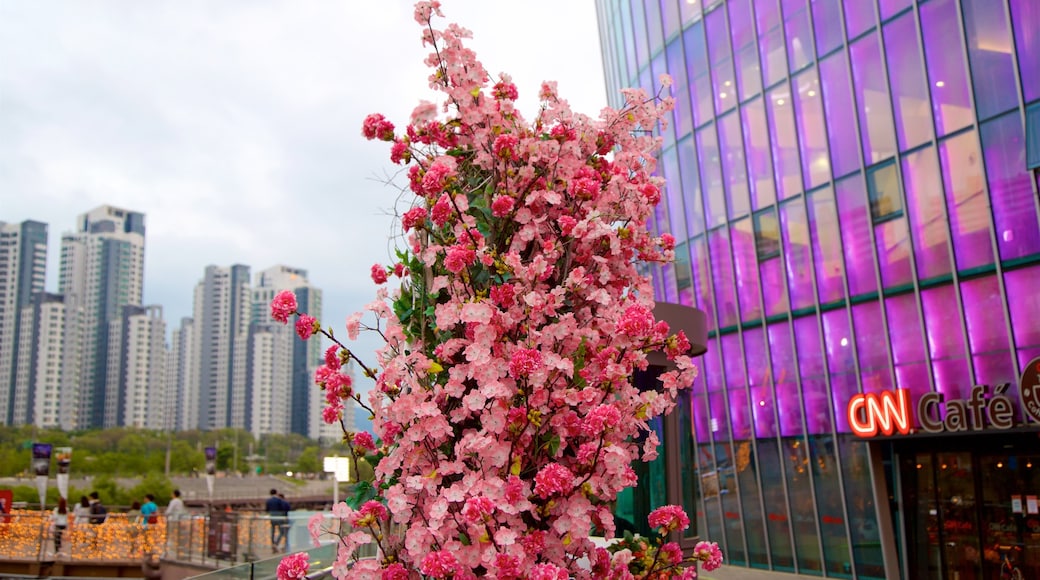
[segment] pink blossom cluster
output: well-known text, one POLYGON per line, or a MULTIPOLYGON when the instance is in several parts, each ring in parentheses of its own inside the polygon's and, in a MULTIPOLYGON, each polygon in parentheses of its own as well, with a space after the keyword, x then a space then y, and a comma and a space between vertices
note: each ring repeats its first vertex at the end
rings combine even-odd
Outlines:
POLYGON ((307 553, 301 552, 286 557, 281 560, 276 570, 277 580, 302 580, 306 578, 309 567, 309 557, 307 553))
MULTIPOLYGON (((376 462, 371 500, 353 508, 339 503, 333 514, 345 524, 334 576, 356 578, 403 578, 420 573, 430 578, 591 578, 600 562, 610 570, 628 570, 632 554, 598 552, 588 535, 595 524, 613 535, 612 503, 619 492, 638 483, 631 462, 656 457, 657 438, 648 422, 674 408, 678 392, 691 384, 698 374, 688 355, 689 340, 654 318, 651 282, 636 269, 639 262, 665 262, 674 256, 675 239, 646 229, 664 182, 655 175, 656 128, 670 111, 673 101, 629 89, 622 110, 605 109, 596 120, 571 111, 552 83, 542 83, 540 108, 531 122, 513 107, 520 93, 507 75, 493 80, 465 43, 470 32, 454 24, 439 29, 432 20, 441 13, 439 2, 418 2, 414 12, 429 52, 430 86, 443 94, 443 106, 421 102, 402 131, 377 113, 364 120, 362 135, 391 143, 390 161, 405 165, 411 195, 401 215, 404 244, 393 267, 374 264, 368 274, 378 287, 375 300, 346 321, 347 338, 357 339, 363 316, 371 316, 385 344, 370 367, 282 294, 272 302, 272 317, 285 323, 296 313, 298 333, 305 339, 317 333, 334 341, 314 379, 326 395, 325 421, 339 421, 348 397, 372 413, 375 435, 348 434, 354 459, 376 462), (663 351, 675 365, 661 377, 662 390, 642 391, 632 383, 633 372, 646 369, 652 351, 663 351), (376 383, 366 400, 355 392, 344 367, 349 359, 376 383), (381 554, 374 560, 358 560, 355 549, 373 541, 381 554), (391 274, 401 279, 397 288, 387 283, 391 274)), ((690 525, 684 512, 661 508, 651 523, 669 533, 690 525)), ((678 569, 683 559, 675 544, 660 546, 661 561, 678 569)))

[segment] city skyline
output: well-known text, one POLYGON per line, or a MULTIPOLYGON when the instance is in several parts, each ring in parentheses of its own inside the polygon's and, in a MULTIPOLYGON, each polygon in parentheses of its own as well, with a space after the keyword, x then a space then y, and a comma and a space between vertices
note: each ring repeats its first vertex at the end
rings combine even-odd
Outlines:
MULTIPOLYGON (((168 324, 192 314, 191 289, 207 264, 291 264, 308 269, 312 282, 325 291, 325 323, 340 330, 347 316, 375 298, 369 266, 390 260, 393 222, 387 213, 399 194, 381 182, 396 169, 384 144, 365 142, 359 132, 364 115, 380 111, 401 128, 421 98, 431 99, 418 26, 412 18, 412 2, 351 4, 328 3, 222 3, 219 7, 182 4, 176 11, 143 2, 130 12, 114 2, 86 8, 70 2, 61 11, 0 0, 0 60, 11 64, 0 71, 0 89, 6 104, 0 108, 0 218, 11 223, 31 219, 48 223, 56 235, 70 228, 76 214, 106 203, 148 214, 148 254, 145 260, 145 304, 162 304, 168 324), (375 46, 381 57, 369 58, 375 46)), ((496 3, 443 1, 445 19, 473 30, 473 46, 491 74, 511 73, 520 91, 519 110, 533 117, 540 82, 554 79, 575 110, 595 116, 606 103, 593 3, 528 2, 521 11, 496 3)), ((50 244, 48 291, 56 292, 57 242, 50 244)), ((380 344, 374 336, 363 334, 354 350, 371 355, 380 344)))

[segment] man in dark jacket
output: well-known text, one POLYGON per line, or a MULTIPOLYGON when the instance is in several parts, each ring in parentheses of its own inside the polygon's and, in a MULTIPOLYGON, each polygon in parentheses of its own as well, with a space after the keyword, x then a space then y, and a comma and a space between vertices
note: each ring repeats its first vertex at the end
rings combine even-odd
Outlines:
POLYGON ((276 489, 271 489, 269 498, 267 499, 265 508, 270 518, 271 528, 271 541, 272 549, 277 552, 280 546, 287 549, 287 524, 289 506, 287 502, 279 497, 276 489))

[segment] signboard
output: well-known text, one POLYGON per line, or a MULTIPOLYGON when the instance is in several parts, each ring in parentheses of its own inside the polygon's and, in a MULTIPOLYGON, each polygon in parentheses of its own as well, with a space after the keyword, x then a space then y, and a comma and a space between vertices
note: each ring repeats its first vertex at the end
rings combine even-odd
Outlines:
POLYGON ((13 498, 13 490, 7 489, 2 489, 0 492, 0 522, 7 523, 10 521, 10 514, 12 510, 13 498))
MULTIPOLYGON (((856 394, 849 400, 846 411, 851 431, 859 437, 870 438, 881 434, 886 436, 911 434, 918 423, 920 432, 929 433, 995 430, 1007 430, 1015 426, 1015 405, 1008 393, 1011 383, 1003 383, 991 388, 986 385, 973 386, 967 399, 947 399, 943 393, 930 392, 921 396, 914 406, 911 401, 911 393, 908 389, 885 390, 875 393, 856 394)), ((1027 365, 1019 382, 1022 406, 1027 418, 1040 423, 1040 356, 1027 365)))
POLYGON ((208 518, 207 543, 207 553, 210 558, 234 560, 237 545, 236 540, 237 531, 234 514, 218 511, 213 511, 208 518))

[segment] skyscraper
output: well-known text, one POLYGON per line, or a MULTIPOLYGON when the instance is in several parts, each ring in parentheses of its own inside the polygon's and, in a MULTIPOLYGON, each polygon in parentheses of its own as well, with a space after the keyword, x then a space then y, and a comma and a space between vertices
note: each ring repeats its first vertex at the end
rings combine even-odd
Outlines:
POLYGON ((251 298, 249 284, 249 266, 237 265, 222 267, 211 265, 206 268, 204 277, 196 287, 194 309, 194 335, 192 360, 198 392, 199 415, 197 427, 201 429, 217 429, 232 426, 245 428, 245 423, 235 425, 233 418, 237 415, 243 417, 244 394, 240 393, 239 408, 233 408, 233 374, 236 355, 241 362, 241 339, 248 331, 251 309, 251 298))
POLYGON ((676 263, 653 271, 657 300, 695 305, 709 316, 709 351, 698 361, 702 373, 677 411, 683 462, 654 467, 678 476, 648 504, 675 496, 697 517, 689 533, 719 541, 732 565, 839 578, 997 578, 1002 556, 1028 576, 1040 578, 1036 498, 1029 506, 1020 490, 1040 487, 1040 387, 1034 386, 1040 354, 1040 220, 1038 216, 1040 146, 1040 4, 1034 0, 596 0, 609 96, 620 106, 619 88, 636 85, 655 95, 662 72, 673 75, 675 107, 662 138, 657 172, 667 180, 653 224, 676 237, 676 263))
POLYGON ((108 336, 108 368, 106 376, 104 427, 128 426, 151 429, 162 429, 165 422, 165 416, 170 410, 165 407, 166 326, 162 316, 162 306, 152 306, 124 305, 119 319, 111 321, 108 336))
POLYGON ((142 303, 145 233, 144 214, 105 205, 78 216, 75 231, 62 235, 59 292, 65 296, 67 340, 75 344, 75 351, 67 354, 64 397, 79 403, 73 422, 79 429, 104 425, 106 401, 104 397, 107 381, 110 323, 121 317, 123 305, 142 303))
POLYGON ((199 423, 199 399, 197 383, 198 375, 193 357, 196 353, 194 348, 195 334, 194 320, 189 317, 183 317, 179 327, 172 331, 171 342, 167 353, 165 407, 168 413, 161 428, 167 430, 186 430, 198 428, 199 423))
POLYGON ((19 351, 22 310, 30 305, 34 296, 44 291, 47 244, 47 224, 34 221, 26 221, 18 224, 0 222, 0 424, 12 424, 14 420, 13 411, 13 401, 15 394, 16 369, 19 351))
POLYGON ((63 334, 65 329, 65 306, 63 296, 43 292, 34 294, 31 304, 21 310, 21 316, 11 425, 31 424, 43 427, 57 427, 65 429, 73 429, 70 416, 74 414, 74 401, 70 401, 62 396, 64 381, 62 362, 67 343, 63 334))

